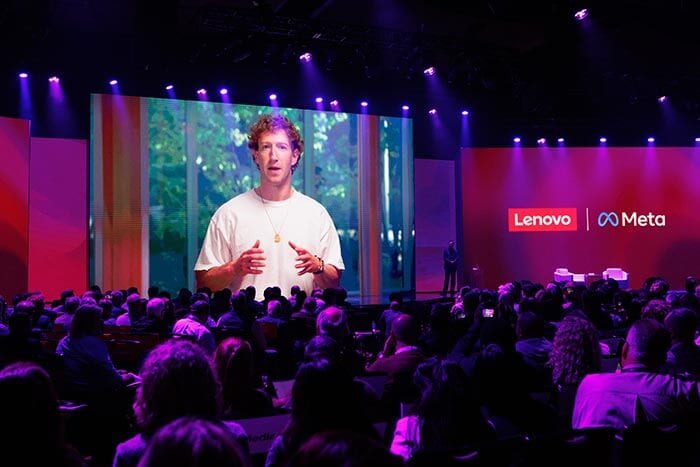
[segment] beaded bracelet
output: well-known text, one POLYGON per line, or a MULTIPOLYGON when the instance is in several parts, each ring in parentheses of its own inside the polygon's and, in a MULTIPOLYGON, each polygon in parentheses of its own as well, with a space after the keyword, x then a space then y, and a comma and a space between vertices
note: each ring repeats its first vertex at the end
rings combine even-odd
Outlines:
POLYGON ((324 272, 325 267, 325 263, 323 259, 316 255, 314 255, 321 263, 320 268, 312 273, 316 274, 320 274, 324 272))

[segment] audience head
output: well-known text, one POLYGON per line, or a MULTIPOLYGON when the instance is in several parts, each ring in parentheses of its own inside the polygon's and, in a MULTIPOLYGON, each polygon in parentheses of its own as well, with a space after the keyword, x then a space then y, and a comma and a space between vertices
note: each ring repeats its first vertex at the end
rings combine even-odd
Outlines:
POLYGON ((184 340, 172 339, 160 345, 150 352, 143 365, 140 374, 143 384, 137 389, 134 410, 137 421, 144 432, 153 433, 160 427, 177 418, 184 416, 192 416, 208 419, 214 419, 219 415, 221 398, 219 382, 204 351, 195 344, 184 340))
POLYGON ((229 403, 235 399, 241 390, 247 389, 253 386, 253 355, 251 346, 247 341, 240 337, 229 337, 219 343, 214 355, 214 362, 218 377, 222 385, 223 398, 226 403, 229 403))
POLYGON ((227 428, 222 424, 193 417, 183 417, 175 420, 162 427, 152 438, 148 443, 148 447, 140 461, 137 467, 158 467, 162 466, 179 467, 246 467, 250 465, 246 454, 227 428))
POLYGON ((198 300, 191 305, 191 312, 194 317, 201 322, 204 323, 206 322, 210 314, 210 305, 208 301, 198 300))
POLYGON ((350 335, 350 329, 346 313, 341 309, 334 306, 329 306, 320 312, 317 317, 317 334, 329 336, 340 343, 346 340, 350 335))
POLYGON ((301 287, 298 285, 292 285, 290 289, 290 297, 296 297, 297 294, 301 291, 301 287))
POLYGON ((149 300, 146 307, 147 311, 147 315, 155 318, 159 320, 163 320, 166 306, 166 302, 163 298, 154 297, 149 300))
POLYGON ((392 321, 391 334, 395 337, 396 341, 408 345, 413 345, 417 344, 420 334, 420 330, 417 321, 410 315, 401 313, 392 321))
POLYGON ((275 299, 271 299, 267 305, 267 316, 278 318, 282 316, 282 304, 279 300, 275 299))
POLYGON ((315 314, 317 309, 317 300, 315 297, 311 296, 305 299, 303 305, 303 309, 307 312, 313 314, 315 314))
POLYGON ((150 286, 147 291, 147 295, 148 299, 152 299, 158 297, 160 292, 160 288, 157 286, 150 286))
POLYGON ((671 340, 669 332, 656 320, 648 319, 641 319, 631 325, 622 349, 621 358, 623 368, 633 365, 640 364, 652 370, 656 370, 665 363, 666 358, 666 354, 671 345, 671 340))
POLYGON ((695 337, 695 333, 698 327, 698 318, 695 312, 687 308, 678 308, 673 310, 665 317, 664 324, 670 333, 673 342, 692 342, 695 337))
POLYGON ((289 467, 400 467, 404 465, 402 459, 392 454, 382 443, 371 437, 350 431, 325 431, 314 435, 302 445, 290 462, 289 467))
POLYGON ((341 357, 341 350, 337 341, 327 336, 321 335, 317 335, 310 339, 306 345, 304 351, 304 357, 305 361, 318 360, 326 360, 333 364, 337 364, 341 357))
POLYGON ((537 313, 524 311, 519 313, 516 325, 516 334, 518 339, 540 338, 544 336, 544 327, 545 323, 543 317, 537 313))
POLYGON ((112 315, 114 308, 112 301, 106 298, 102 298, 99 302, 98 306, 102 309, 102 321, 112 318, 112 315))
POLYGON ((76 311, 69 330, 69 336, 74 339, 75 339, 87 336, 100 336, 102 333, 102 308, 96 305, 81 305, 76 311))
POLYGON ((601 363, 600 347, 595 327, 588 320, 575 316, 567 316, 560 323, 555 334, 549 360, 549 365, 552 369, 552 376, 554 384, 569 385, 578 385, 586 374, 599 371, 601 363))
POLYGON ((65 301, 63 309, 65 313, 70 314, 74 314, 81 305, 81 298, 74 296, 70 296, 65 301))
POLYGON ((50 465, 51 457, 62 445, 61 422, 57 397, 51 380, 47 372, 34 363, 21 362, 11 364, 0 371, 0 398, 3 402, 2 421, 0 425, 0 451, 7 465, 14 465, 15 460, 21 460, 24 465, 43 465, 34 463, 44 455, 45 465, 50 465))
POLYGON ((663 323, 666 316, 671 310, 671 305, 664 300, 660 299, 652 299, 643 307, 641 315, 641 319, 653 319, 659 322, 659 323, 663 323))

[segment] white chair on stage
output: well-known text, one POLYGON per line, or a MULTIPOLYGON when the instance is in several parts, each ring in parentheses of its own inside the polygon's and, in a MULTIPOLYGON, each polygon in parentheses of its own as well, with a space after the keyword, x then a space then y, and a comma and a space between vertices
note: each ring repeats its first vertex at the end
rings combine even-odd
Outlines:
POLYGON ((615 280, 618 284, 621 289, 625 289, 629 288, 629 274, 621 268, 608 268, 602 272, 602 276, 605 281, 609 278, 615 280))
POLYGON ((556 268, 554 274, 554 281, 559 282, 565 282, 572 281, 573 279, 574 274, 570 272, 569 272, 568 268, 556 268))

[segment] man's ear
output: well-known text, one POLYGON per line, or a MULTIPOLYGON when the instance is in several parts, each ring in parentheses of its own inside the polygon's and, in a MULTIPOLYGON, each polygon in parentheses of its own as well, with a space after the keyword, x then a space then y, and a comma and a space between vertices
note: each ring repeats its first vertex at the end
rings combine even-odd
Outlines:
POLYGON ((629 353, 629 344, 625 341, 622 347, 621 354, 621 362, 625 362, 627 360, 629 353))

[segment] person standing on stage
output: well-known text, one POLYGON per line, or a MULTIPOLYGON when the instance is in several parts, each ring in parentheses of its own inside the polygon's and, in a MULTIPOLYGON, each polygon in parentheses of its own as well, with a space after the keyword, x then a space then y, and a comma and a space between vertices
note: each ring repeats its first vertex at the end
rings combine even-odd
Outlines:
POLYGON ((455 245, 455 241, 451 240, 448 244, 448 246, 443 252, 444 274, 444 280, 443 284, 442 295, 446 295, 448 290, 448 281, 449 283, 449 292, 452 297, 455 292, 457 264, 459 259, 459 255, 455 245))
POLYGON ((299 163, 304 147, 300 132, 291 120, 279 114, 262 115, 250 128, 248 147, 260 173, 260 185, 229 200, 216 211, 211 220, 197 261, 194 268, 198 287, 204 286, 217 290, 227 287, 234 291, 253 285, 258 292, 258 300, 262 299, 262 293, 268 286, 278 286, 283 290, 290 290, 293 285, 298 285, 310 295, 314 287, 338 287, 344 266, 341 254, 339 238, 331 217, 321 204, 292 188, 292 175, 299 163))

